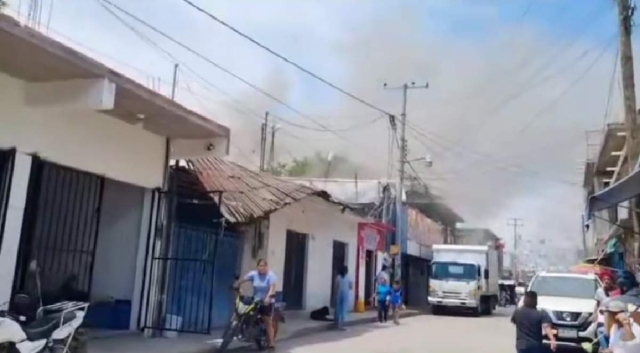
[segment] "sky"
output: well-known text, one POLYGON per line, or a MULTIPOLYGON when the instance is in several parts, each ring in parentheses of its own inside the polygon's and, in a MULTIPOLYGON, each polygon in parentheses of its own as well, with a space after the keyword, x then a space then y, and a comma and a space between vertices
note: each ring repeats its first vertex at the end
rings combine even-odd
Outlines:
MULTIPOLYGON (((361 0, 216 0, 191 0, 286 57, 383 110, 400 114, 402 91, 383 89, 416 81, 417 87, 428 82, 429 88, 410 90, 407 107, 409 159, 431 155, 433 167, 417 162, 411 163, 422 179, 472 225, 490 227, 512 247, 513 237, 507 218, 523 218, 522 237, 534 245, 542 238, 550 248, 571 250, 582 244, 581 216, 583 209, 582 172, 587 149, 586 130, 601 130, 607 122, 620 121, 622 109, 617 58, 617 25, 613 0, 409 0, 387 1, 361 0)), ((170 90, 174 62, 179 61, 177 101, 231 127, 231 159, 253 168, 258 164, 259 125, 266 110, 277 123, 276 160, 285 161, 318 151, 346 154, 362 166, 362 175, 376 179, 395 175, 396 165, 389 169, 389 123, 381 113, 352 100, 289 65, 188 6, 183 0, 110 0, 207 57, 210 63, 179 47, 112 8, 123 20, 156 44, 150 45, 103 8, 98 0, 42 0, 42 31, 167 94, 170 90), (285 107, 211 64, 211 60, 293 108, 285 107)), ((9 0, 9 14, 25 18, 30 0, 9 0)))

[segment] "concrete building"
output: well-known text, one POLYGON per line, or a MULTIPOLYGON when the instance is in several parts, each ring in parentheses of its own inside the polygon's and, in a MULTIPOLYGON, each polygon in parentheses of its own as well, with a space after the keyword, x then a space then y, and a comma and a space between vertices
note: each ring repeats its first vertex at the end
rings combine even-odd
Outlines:
POLYGON ((184 107, 74 50, 4 15, 0 16, 0 117, 0 302, 7 302, 12 294, 25 289, 29 264, 36 261, 40 268, 44 303, 61 299, 60 289, 66 284, 74 284, 74 297, 93 302, 96 309, 101 302, 117 303, 121 322, 106 324, 121 329, 136 329, 147 303, 145 294, 153 284, 149 281, 146 251, 156 232, 154 224, 158 214, 157 200, 170 159, 228 154, 229 129, 184 107))

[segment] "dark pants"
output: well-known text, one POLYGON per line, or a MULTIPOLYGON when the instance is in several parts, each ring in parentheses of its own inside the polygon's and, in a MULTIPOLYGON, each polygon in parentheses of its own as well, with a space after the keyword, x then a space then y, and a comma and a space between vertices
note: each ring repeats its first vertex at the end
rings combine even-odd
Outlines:
POLYGON ((378 301, 378 320, 380 323, 387 322, 389 309, 389 305, 387 301, 378 301))

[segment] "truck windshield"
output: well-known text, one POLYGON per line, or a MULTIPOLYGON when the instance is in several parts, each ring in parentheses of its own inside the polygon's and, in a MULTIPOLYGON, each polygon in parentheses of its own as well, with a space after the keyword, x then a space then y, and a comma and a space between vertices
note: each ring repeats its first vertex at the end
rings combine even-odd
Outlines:
POLYGON ((538 296, 546 296, 563 297, 587 299, 593 299, 598 286, 597 280, 581 277, 559 276, 538 276, 533 282, 529 290, 537 292, 538 296))
POLYGON ((432 265, 432 279, 437 280, 458 280, 465 281, 476 280, 478 276, 477 273, 477 266, 473 264, 467 264, 451 262, 433 262, 432 265))

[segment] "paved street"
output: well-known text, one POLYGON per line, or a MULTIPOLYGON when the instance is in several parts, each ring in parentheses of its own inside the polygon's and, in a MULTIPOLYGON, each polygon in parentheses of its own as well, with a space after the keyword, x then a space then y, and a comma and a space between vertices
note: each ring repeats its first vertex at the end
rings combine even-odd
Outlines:
POLYGON ((491 353, 514 352, 514 330, 509 321, 510 310, 500 310, 492 316, 479 318, 456 316, 434 316, 430 315, 420 316, 403 320, 400 326, 389 324, 382 327, 377 324, 353 327, 347 332, 331 332, 280 342, 277 352, 290 353, 340 353, 344 352, 379 353, 422 353, 426 351, 448 353, 491 353))

